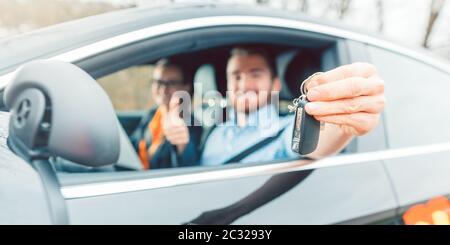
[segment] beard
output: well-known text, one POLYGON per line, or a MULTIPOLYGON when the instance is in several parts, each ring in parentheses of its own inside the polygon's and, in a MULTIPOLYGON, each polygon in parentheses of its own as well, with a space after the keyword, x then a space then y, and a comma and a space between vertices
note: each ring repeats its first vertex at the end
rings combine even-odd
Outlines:
POLYGON ((234 109, 238 112, 244 113, 248 114, 257 110, 261 108, 270 103, 270 93, 269 93, 265 91, 259 92, 249 91, 251 92, 239 93, 234 94, 233 105, 234 109))

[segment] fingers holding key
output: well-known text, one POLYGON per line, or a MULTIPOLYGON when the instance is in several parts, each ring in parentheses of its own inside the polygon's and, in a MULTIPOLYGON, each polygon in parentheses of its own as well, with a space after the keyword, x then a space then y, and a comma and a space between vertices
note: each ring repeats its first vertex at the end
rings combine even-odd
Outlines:
POLYGON ((336 81, 332 82, 325 83, 309 89, 307 93, 307 97, 309 101, 331 101, 340 99, 355 98, 353 97, 381 94, 384 92, 384 82, 377 76, 373 76, 368 78, 360 77, 351 77, 336 81))
POLYGON ((307 97, 310 102, 306 104, 305 110, 309 114, 314 116, 317 120, 337 125, 345 132, 354 135, 359 136, 365 134, 374 129, 378 122, 380 114, 384 108, 386 102, 384 95, 384 82, 378 75, 374 66, 366 63, 356 63, 349 65, 345 65, 324 73, 313 76, 306 85, 307 89, 307 97))
POLYGON ((306 88, 309 90, 316 86, 331 82, 342 80, 347 78, 356 77, 368 78, 373 76, 377 74, 377 71, 374 65, 368 63, 358 62, 353 64, 345 65, 341 66, 329 71, 319 74, 315 76, 306 84, 306 88))
POLYGON ((359 112, 357 113, 345 114, 331 115, 319 116, 315 116, 316 119, 320 121, 337 125, 346 133, 351 135, 360 136, 366 134, 376 127, 379 120, 380 114, 374 113, 359 112))
POLYGON ((311 115, 318 116, 355 113, 359 112, 376 113, 380 113, 383 109, 385 105, 386 101, 384 96, 380 95, 376 95, 372 96, 361 96, 347 99, 343 99, 334 101, 323 101, 311 102, 307 104, 305 110, 311 115))

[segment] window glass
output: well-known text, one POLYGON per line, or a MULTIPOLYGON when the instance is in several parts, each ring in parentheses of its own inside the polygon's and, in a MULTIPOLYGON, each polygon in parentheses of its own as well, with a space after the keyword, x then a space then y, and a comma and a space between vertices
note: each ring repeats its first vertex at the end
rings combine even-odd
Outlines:
POLYGON ((128 111, 147 110, 153 106, 154 102, 151 97, 151 77, 153 69, 153 65, 142 65, 128 68, 98 79, 99 84, 102 86, 110 98, 116 111, 128 111))
POLYGON ((387 104, 385 109, 386 117, 386 123, 390 147, 394 148, 445 142, 450 141, 450 112, 450 74, 414 59, 376 47, 369 47, 369 53, 373 62, 377 67, 382 77, 385 81, 387 104))

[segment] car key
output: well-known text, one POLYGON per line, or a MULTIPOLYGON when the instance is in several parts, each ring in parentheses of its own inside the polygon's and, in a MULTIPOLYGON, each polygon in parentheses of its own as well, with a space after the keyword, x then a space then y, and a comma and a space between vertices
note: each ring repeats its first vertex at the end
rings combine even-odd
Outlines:
POLYGON ((321 73, 315 73, 302 82, 300 90, 301 90, 301 96, 293 100, 293 106, 289 105, 289 109, 291 112, 295 111, 295 117, 291 146, 291 150, 301 155, 306 155, 314 151, 317 147, 319 139, 320 132, 322 124, 312 116, 306 113, 305 108, 306 104, 310 101, 307 101, 305 84, 311 80, 312 78, 321 73))

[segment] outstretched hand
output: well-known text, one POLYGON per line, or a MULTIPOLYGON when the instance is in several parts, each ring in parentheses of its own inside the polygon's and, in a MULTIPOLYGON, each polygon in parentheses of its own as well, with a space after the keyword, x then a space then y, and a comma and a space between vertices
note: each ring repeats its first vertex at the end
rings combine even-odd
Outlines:
POLYGON ((354 63, 349 65, 345 65, 313 77, 306 85, 307 91, 307 97, 310 102, 306 106, 305 111, 320 121, 337 125, 345 134, 349 134, 355 136, 360 136, 366 134, 375 128, 377 125, 386 100, 384 94, 384 83, 378 75, 374 66, 367 63, 354 63))

